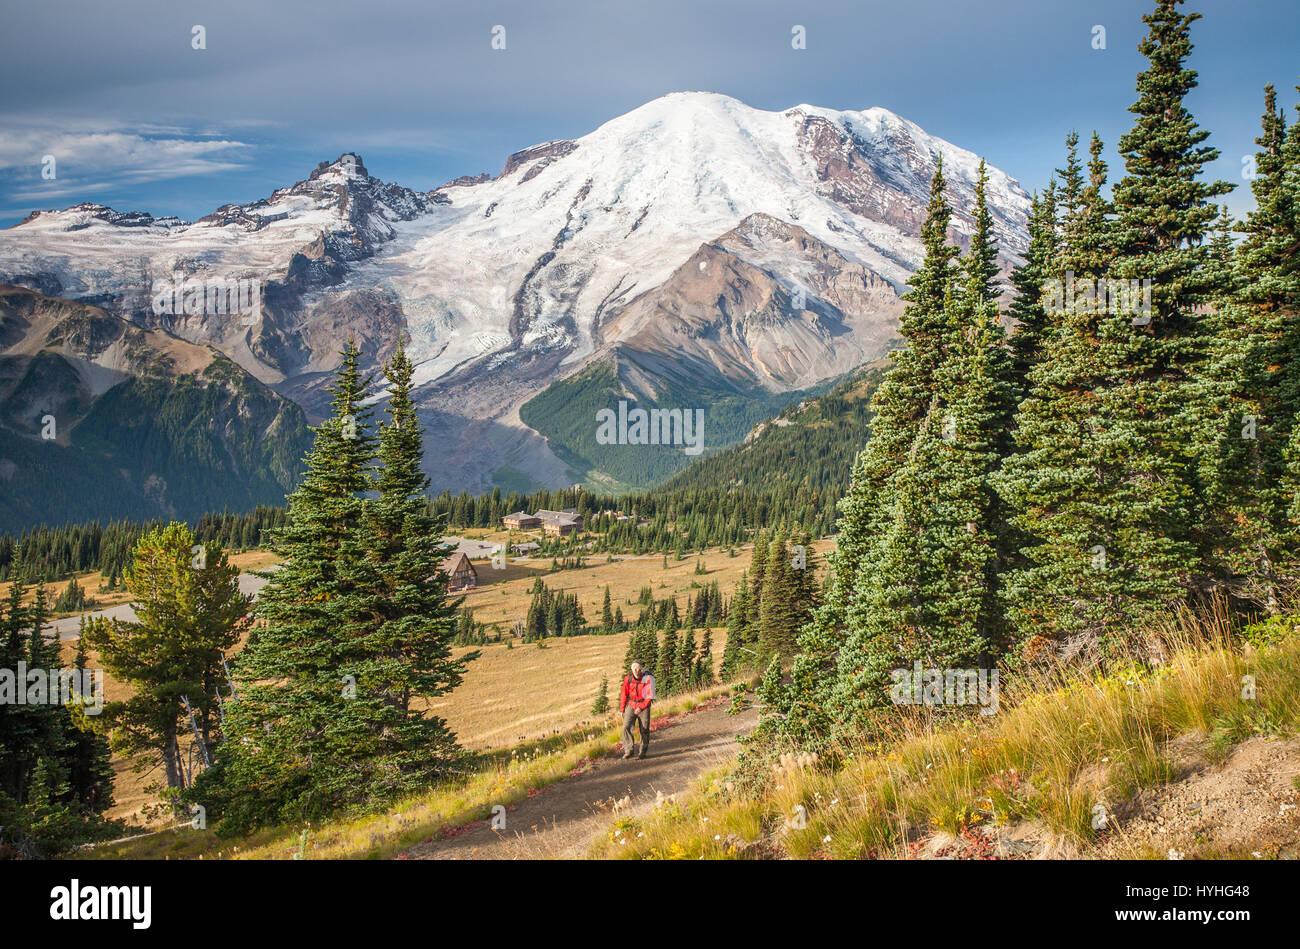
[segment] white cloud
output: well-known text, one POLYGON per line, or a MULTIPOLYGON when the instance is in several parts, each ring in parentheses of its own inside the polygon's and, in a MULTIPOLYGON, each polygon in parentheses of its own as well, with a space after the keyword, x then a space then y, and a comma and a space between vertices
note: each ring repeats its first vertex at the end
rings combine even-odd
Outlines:
POLYGON ((12 116, 0 118, 0 169, 17 187, 7 195, 12 200, 40 200, 104 190, 119 184, 135 184, 231 170, 244 167, 253 145, 229 138, 197 138, 182 128, 171 126, 117 128, 101 121, 60 122, 12 116), (48 154, 55 157, 56 179, 48 180, 42 177, 43 160, 48 154))

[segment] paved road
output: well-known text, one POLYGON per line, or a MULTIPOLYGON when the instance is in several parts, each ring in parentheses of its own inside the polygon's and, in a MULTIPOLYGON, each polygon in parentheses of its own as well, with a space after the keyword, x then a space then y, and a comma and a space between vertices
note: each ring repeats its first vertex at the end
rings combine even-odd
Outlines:
MULTIPOLYGON (((136 616, 130 604, 122 604, 104 609, 55 620, 49 625, 58 635, 60 641, 71 641, 77 638, 82 614, 88 618, 101 617, 131 621, 135 620, 136 616)), ((251 595, 255 598, 267 581, 263 578, 247 573, 239 575, 240 592, 251 595)))

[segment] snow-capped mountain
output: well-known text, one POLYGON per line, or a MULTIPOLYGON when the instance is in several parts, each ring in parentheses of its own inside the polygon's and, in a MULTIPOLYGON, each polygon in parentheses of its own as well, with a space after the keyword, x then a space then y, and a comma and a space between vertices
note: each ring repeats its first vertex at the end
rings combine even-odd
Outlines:
MULTIPOLYGON (((919 234, 936 160, 942 155, 954 210, 953 237, 963 243, 968 235, 978 158, 882 108, 842 112, 806 105, 770 113, 712 93, 677 93, 652 101, 577 139, 546 142, 511 155, 500 174, 463 177, 424 195, 371 177, 356 154, 319 166, 308 179, 248 206, 227 206, 193 224, 87 205, 35 215, 0 234, 0 280, 95 304, 194 342, 214 345, 259 378, 312 409, 319 407, 319 385, 348 333, 360 339, 369 359, 383 359, 401 331, 408 333, 430 432, 447 444, 430 459, 435 487, 475 490, 491 485, 493 472, 507 465, 544 484, 566 483, 574 475, 518 417, 519 405, 596 359, 612 359, 632 370, 621 375, 632 390, 650 397, 665 378, 687 376, 694 385, 782 392, 806 387, 882 355, 894 336, 900 293, 922 256, 919 234), (158 284, 213 280, 257 280, 262 290, 256 313, 232 315, 187 306, 157 307, 158 284)), ((1005 262, 1024 250, 1028 198, 1013 179, 990 167, 989 197, 1005 262)))

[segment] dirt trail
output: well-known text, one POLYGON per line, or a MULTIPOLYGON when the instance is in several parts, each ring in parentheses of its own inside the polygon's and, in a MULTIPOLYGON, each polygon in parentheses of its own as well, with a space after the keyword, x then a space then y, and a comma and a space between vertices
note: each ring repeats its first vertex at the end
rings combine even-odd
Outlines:
POLYGON ((583 857, 594 837, 608 829, 617 815, 636 816, 648 812, 660 797, 686 792, 697 775, 730 759, 738 749, 734 738, 754 728, 759 714, 753 707, 738 715, 728 715, 729 699, 689 714, 652 731, 648 757, 623 760, 619 751, 591 763, 582 772, 549 786, 506 813, 506 830, 492 830, 488 821, 476 821, 454 836, 415 845, 402 855, 414 859, 534 859, 583 857))

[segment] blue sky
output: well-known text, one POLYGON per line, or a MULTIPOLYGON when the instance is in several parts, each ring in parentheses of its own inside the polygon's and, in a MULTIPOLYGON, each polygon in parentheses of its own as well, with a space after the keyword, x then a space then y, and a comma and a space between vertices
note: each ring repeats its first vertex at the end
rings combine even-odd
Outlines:
MULTIPOLYGON (((433 0, 372 0, 364 2, 112 0, 52 0, 22 4, 9 0, 0 47, 0 226, 10 226, 29 211, 89 201, 193 219, 226 202, 248 202, 305 177, 318 161, 356 150, 374 175, 424 191, 462 174, 499 171, 508 153, 539 141, 580 136, 608 119, 668 92, 699 89, 726 93, 762 109, 783 109, 802 102, 842 109, 884 106, 989 159, 1033 190, 1063 161, 1063 137, 1070 128, 1103 134, 1115 176, 1121 168, 1113 144, 1128 125, 1147 0, 1011 0, 994 4, 933 0, 763 2, 759 0, 489 0, 453 5, 433 0), (192 27, 206 27, 206 50, 191 48, 192 27), (807 49, 791 49, 791 28, 806 29, 807 49), (41 161, 55 155, 57 178, 43 180, 41 161), (1094 26, 1105 27, 1106 49, 1092 49, 1094 26), (505 50, 492 49, 492 30, 505 26, 505 50)), ((1253 151, 1265 82, 1272 81, 1291 110, 1300 63, 1300 4, 1292 0, 1193 0, 1184 7, 1206 16, 1193 29, 1193 65, 1201 76, 1190 107, 1223 155, 1213 172, 1241 185, 1229 202, 1238 214, 1251 206, 1240 160, 1253 151)))

